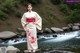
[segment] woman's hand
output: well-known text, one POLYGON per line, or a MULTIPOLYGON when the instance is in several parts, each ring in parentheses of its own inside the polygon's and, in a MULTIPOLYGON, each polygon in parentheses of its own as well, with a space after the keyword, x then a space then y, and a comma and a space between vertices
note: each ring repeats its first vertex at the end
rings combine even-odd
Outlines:
POLYGON ((23 26, 26 27, 29 23, 28 22, 23 26))

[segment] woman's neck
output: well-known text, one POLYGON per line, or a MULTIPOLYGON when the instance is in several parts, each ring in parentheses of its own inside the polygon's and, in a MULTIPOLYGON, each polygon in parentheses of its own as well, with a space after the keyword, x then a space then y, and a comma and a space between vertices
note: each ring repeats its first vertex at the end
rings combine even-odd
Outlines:
POLYGON ((33 11, 27 11, 31 13, 33 11))

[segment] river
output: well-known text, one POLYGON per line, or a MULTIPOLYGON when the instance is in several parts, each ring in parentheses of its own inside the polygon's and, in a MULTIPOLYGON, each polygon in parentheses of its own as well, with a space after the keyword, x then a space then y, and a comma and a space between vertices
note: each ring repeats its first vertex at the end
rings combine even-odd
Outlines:
MULTIPOLYGON (((80 53, 80 38, 77 38, 76 37, 62 41, 57 41, 57 38, 54 42, 54 39, 50 39, 49 41, 47 40, 43 40, 45 41, 41 40, 38 40, 38 45, 40 50, 36 52, 39 53, 80 53)), ((21 43, 19 44, 15 44, 14 46, 20 49, 21 53, 23 53, 23 51, 27 49, 27 43, 21 43)), ((2 46, 1 44, 0 46, 2 46)), ((66 36, 66 38, 67 38, 67 37, 66 36)))

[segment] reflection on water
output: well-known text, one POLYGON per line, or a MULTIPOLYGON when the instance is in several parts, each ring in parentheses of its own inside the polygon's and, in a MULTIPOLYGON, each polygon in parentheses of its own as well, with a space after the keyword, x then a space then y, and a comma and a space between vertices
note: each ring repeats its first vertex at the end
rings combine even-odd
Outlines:
POLYGON ((49 48, 51 48, 55 50, 55 49, 58 50, 66 50, 75 52, 80 53, 79 49, 80 51, 80 39, 73 38, 73 39, 68 40, 60 42, 49 42, 51 43, 45 42, 39 42, 39 46, 46 49, 49 48))
POLYGON ((65 46, 72 47, 70 46, 79 47, 80 49, 80 39, 73 38, 75 39, 72 39, 60 42, 53 42, 47 43, 49 42, 43 42, 39 41, 39 45, 43 47, 44 47, 48 46, 46 47, 50 47, 50 46, 55 48, 59 47, 57 48, 61 47, 65 47, 63 46, 67 47, 65 46), (45 46, 45 45, 46 45, 46 46, 45 46))
MULTIPOLYGON (((67 41, 57 42, 50 42, 38 41, 39 46, 39 50, 40 48, 41 50, 37 52, 39 53, 53 53, 51 52, 56 53, 80 53, 80 39, 72 38, 74 39, 65 40, 67 41)), ((23 50, 27 49, 27 43, 23 43, 19 44, 13 46, 20 48, 18 49, 23 50), (23 47, 23 48, 22 49, 22 47, 23 47)))

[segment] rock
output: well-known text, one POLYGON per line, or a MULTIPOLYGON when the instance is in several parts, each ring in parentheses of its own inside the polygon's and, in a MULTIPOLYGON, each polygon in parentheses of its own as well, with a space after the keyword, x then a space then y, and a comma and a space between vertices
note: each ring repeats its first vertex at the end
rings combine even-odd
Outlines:
POLYGON ((79 26, 74 26, 73 25, 72 30, 78 30, 79 28, 79 26))
POLYGON ((0 47, 0 53, 3 53, 1 49, 0 47))
POLYGON ((26 36, 26 32, 22 32, 21 35, 22 36, 26 36))
POLYGON ((0 53, 6 53, 6 47, 0 47, 0 53))
POLYGON ((52 29, 46 28, 45 28, 43 32, 44 33, 48 34, 53 32, 50 30, 52 29))
POLYGON ((60 32, 64 30, 63 29, 54 27, 51 27, 51 30, 56 32, 60 32))
POLYGON ((75 26, 80 26, 80 23, 74 23, 75 26))
POLYGON ((57 35, 53 35, 53 37, 57 37, 57 35))
POLYGON ((24 30, 25 29, 19 28, 17 28, 18 34, 24 36, 26 34, 24 30))
POLYGON ((74 26, 79 26, 79 30, 80 28, 80 23, 74 23, 74 26))
POLYGON ((0 39, 0 43, 2 43, 2 39, 0 39))
POLYGON ((19 49, 14 47, 15 46, 9 46, 6 48, 6 52, 9 53, 16 53, 20 51, 19 49))
POLYGON ((42 35, 43 34, 43 30, 37 32, 38 35, 42 35))
POLYGON ((63 31, 69 31, 69 27, 63 27, 63 29, 62 27, 63 31))
POLYGON ((68 27, 72 27, 74 25, 70 23, 69 25, 68 23, 68 27))
POLYGON ((4 32, 0 32, 0 38, 6 39, 4 38, 10 38, 17 35, 18 34, 13 33, 15 32, 7 31, 2 31, 4 32))
POLYGON ((69 25, 68 23, 69 31, 72 31, 73 24, 70 23, 69 25))

